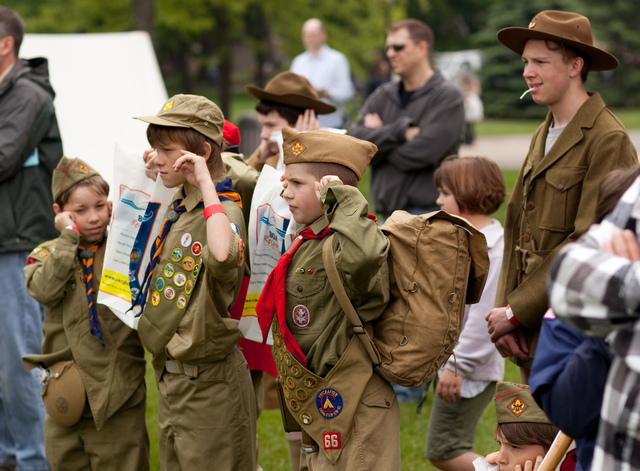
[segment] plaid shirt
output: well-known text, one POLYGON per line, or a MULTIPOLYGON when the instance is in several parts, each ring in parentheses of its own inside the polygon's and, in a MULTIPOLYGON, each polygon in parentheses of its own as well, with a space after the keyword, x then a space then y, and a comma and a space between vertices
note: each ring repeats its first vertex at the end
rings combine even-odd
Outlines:
POLYGON ((575 329, 591 335, 606 336, 615 357, 608 378, 601 413, 601 419, 592 466, 592 470, 623 470, 640 469, 640 322, 635 322, 640 316, 640 262, 633 262, 605 251, 601 248, 603 243, 611 238, 612 232, 628 228, 640 235, 640 230, 636 230, 640 215, 640 177, 625 193, 612 213, 600 224, 593 225, 577 242, 567 245, 552 263, 548 281, 550 304, 558 316, 575 329))

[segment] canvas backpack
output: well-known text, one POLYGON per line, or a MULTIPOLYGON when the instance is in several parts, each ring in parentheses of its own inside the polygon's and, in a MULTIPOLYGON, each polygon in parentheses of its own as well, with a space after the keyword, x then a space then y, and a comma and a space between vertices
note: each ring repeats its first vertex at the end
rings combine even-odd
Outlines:
POLYGON ((394 211, 381 228, 391 241, 388 257, 390 289, 390 302, 379 318, 371 324, 363 325, 348 297, 339 277, 330 240, 323 245, 323 261, 331 285, 354 330, 365 346, 379 374, 389 381, 405 386, 418 386, 430 381, 452 353, 460 334, 466 305, 479 302, 488 275, 489 263, 486 240, 483 234, 465 219, 440 211, 419 215, 411 215, 404 211, 394 211))

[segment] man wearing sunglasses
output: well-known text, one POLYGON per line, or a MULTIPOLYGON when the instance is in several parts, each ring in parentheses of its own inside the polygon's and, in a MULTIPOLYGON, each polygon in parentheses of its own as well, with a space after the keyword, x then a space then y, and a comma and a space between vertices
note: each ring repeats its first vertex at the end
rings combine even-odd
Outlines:
POLYGON ((434 42, 433 32, 425 23, 414 19, 405 19, 388 26, 385 51, 394 73, 401 79, 379 86, 369 97, 362 108, 357 122, 352 128, 350 134, 361 139, 369 140, 378 146, 379 150, 371 162, 371 194, 374 210, 386 218, 393 210, 402 209, 414 214, 421 214, 438 208, 435 203, 439 193, 433 184, 433 173, 446 156, 457 153, 461 141, 464 122, 463 97, 455 85, 447 82, 439 71, 431 67, 430 58, 434 42))

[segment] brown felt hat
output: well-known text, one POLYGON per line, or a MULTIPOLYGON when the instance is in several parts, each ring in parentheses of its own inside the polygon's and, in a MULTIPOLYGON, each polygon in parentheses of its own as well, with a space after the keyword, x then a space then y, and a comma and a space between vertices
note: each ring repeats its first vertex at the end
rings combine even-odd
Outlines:
POLYGON ((205 97, 196 95, 179 94, 170 98, 163 106, 156 116, 142 116, 133 118, 149 123, 162 126, 188 128, 194 129, 213 141, 219 146, 222 146, 224 119, 223 113, 217 105, 205 97))
POLYGON ((315 163, 322 162, 340 164, 354 171, 360 181, 369 163, 378 150, 377 146, 370 142, 358 139, 347 135, 321 130, 299 133, 288 127, 283 127, 282 131, 283 137, 283 160, 285 165, 299 163, 315 163))
POLYGON ((320 100, 317 93, 305 77, 289 71, 284 71, 272 78, 267 84, 264 89, 251 85, 247 85, 246 87, 250 94, 259 99, 272 101, 277 103, 305 109, 312 109, 318 114, 328 114, 336 111, 336 107, 320 100))
POLYGON ((92 176, 100 174, 95 169, 85 162, 78 158, 72 158, 63 156, 54 170, 52 176, 52 188, 53 200, 55 203, 62 194, 76 184, 92 176))
POLYGON ((549 420, 533 398, 528 385, 505 381, 497 383, 495 399, 496 417, 498 424, 515 423, 539 423, 550 424, 549 420))
POLYGON ((527 40, 533 39, 550 40, 570 46, 582 52, 592 60, 590 70, 597 71, 611 70, 618 67, 618 60, 611 54, 599 48, 595 48, 589 19, 576 13, 560 11, 549 10, 538 13, 531 21, 528 28, 518 27, 509 27, 501 29, 497 34, 498 41, 521 56, 527 40))
POLYGON ((74 361, 64 361, 53 364, 49 369, 51 376, 43 386, 42 393, 43 402, 48 413, 55 422, 64 427, 69 427, 77 423, 80 419, 84 411, 86 403, 86 395, 84 386, 78 369, 74 361))

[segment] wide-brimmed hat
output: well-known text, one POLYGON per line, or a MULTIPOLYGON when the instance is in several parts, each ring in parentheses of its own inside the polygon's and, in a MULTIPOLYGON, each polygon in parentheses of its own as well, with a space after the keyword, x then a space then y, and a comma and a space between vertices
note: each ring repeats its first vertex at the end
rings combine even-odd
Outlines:
POLYGON ((328 114, 336 111, 336 107, 320 100, 317 93, 305 77, 288 71, 284 71, 272 78, 267 84, 264 89, 251 85, 247 85, 246 87, 250 94, 259 99, 272 101, 278 103, 305 109, 312 109, 318 114, 328 114))
POLYGON ((224 124, 224 117, 222 112, 217 105, 205 97, 201 96, 184 94, 178 94, 169 99, 155 116, 139 116, 133 118, 152 124, 170 127, 190 128, 199 132, 214 142, 221 147, 223 137, 222 132, 224 124))
POLYGON ((538 13, 531 21, 528 28, 518 27, 509 27, 501 29, 497 34, 497 40, 516 53, 522 55, 526 41, 531 39, 550 40, 570 46, 586 54, 591 60, 590 70, 599 71, 615 69, 618 65, 618 61, 615 56, 599 48, 595 48, 589 19, 576 13, 549 10, 538 13))
POLYGON ((283 140, 283 161, 285 165, 300 163, 332 163, 342 165, 352 170, 360 181, 371 160, 378 150, 377 146, 370 142, 346 135, 329 131, 319 130, 300 133, 286 126, 282 128, 283 140))

